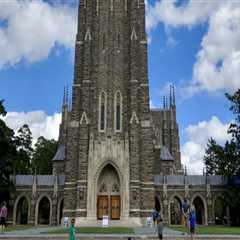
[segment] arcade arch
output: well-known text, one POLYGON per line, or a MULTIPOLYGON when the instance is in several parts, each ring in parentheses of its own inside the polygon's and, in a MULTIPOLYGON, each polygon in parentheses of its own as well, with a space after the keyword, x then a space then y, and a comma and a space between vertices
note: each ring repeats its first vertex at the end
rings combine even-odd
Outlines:
POLYGON ((174 196, 170 202, 170 221, 171 225, 180 225, 181 223, 182 214, 181 213, 182 204, 181 203, 181 199, 177 196, 175 196, 175 198, 174 196))
POLYGON ((29 202, 27 198, 28 197, 22 196, 17 200, 16 204, 15 215, 15 224, 20 225, 24 225, 28 224, 29 214, 29 202))
POLYGON ((193 200, 192 203, 195 209, 196 215, 196 221, 198 225, 202 225, 205 224, 205 206, 203 201, 201 197, 200 196, 196 196, 193 200))

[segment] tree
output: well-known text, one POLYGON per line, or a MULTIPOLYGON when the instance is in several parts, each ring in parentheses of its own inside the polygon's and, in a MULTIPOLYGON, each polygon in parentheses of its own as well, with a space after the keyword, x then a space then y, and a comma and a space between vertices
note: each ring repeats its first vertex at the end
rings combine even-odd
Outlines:
POLYGON ((228 94, 225 95, 232 104, 230 107, 230 111, 232 111, 235 116, 235 122, 230 125, 228 133, 229 132, 232 136, 232 138, 236 145, 237 150, 238 148, 238 154, 240 150, 240 89, 232 95, 228 94))
POLYGON ((218 175, 222 175, 228 182, 228 191, 224 196, 224 200, 230 208, 231 217, 232 225, 240 225, 240 168, 240 89, 233 94, 234 95, 226 94, 226 96, 231 103, 230 110, 235 116, 235 120, 230 126, 227 133, 231 134, 231 140, 226 142, 223 146, 219 145, 213 138, 209 139, 206 150, 204 158, 204 162, 207 170, 207 174, 211 175, 215 174, 218 175))
MULTIPOLYGON (((1 118, 0 121, 0 199, 3 200, 8 201, 9 199, 11 190, 13 190, 13 185, 10 177, 13 172, 13 159, 16 154, 16 147, 14 141, 14 131, 8 127, 7 127, 5 123, 1 118)), ((3 105, 3 100, 1 100, 0 103, 0 116, 6 116, 7 113, 3 105)))
POLYGON ((212 175, 221 175, 230 178, 233 176, 239 175, 240 164, 239 161, 239 151, 237 147, 235 142, 233 140, 229 141, 226 141, 225 145, 223 146, 219 145, 212 137, 208 142, 204 158, 204 161, 206 166, 207 174, 212 175))
POLYGON ((41 136, 42 137, 39 137, 36 144, 35 143, 35 148, 33 154, 32 161, 32 165, 35 170, 36 168, 37 173, 40 174, 52 174, 52 160, 55 154, 56 154, 58 143, 54 140, 48 140, 41 136))
POLYGON ((32 134, 27 124, 24 124, 18 131, 18 133, 16 137, 15 138, 15 143, 17 147, 17 155, 14 161, 14 172, 17 174, 29 174, 32 172, 31 161, 33 149, 32 146, 32 134))

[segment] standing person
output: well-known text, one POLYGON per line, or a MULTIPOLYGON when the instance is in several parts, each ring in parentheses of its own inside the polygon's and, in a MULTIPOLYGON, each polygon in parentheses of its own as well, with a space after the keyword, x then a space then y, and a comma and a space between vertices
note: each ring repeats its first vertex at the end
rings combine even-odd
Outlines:
POLYGON ((182 205, 182 216, 183 226, 188 227, 188 220, 189 216, 188 218, 189 213, 189 209, 190 207, 188 203, 186 198, 184 198, 184 201, 182 205))
POLYGON ((155 227, 158 213, 155 208, 152 210, 152 217, 154 225, 154 227, 155 227))
POLYGON ((72 219, 71 222, 69 234, 69 240, 75 240, 75 228, 74 223, 75 225, 75 219, 72 219))
POLYGON ((194 237, 196 229, 196 215, 194 206, 192 205, 190 210, 189 217, 189 223, 190 227, 189 225, 190 228, 191 240, 194 240, 194 237))
POLYGON ((6 227, 6 225, 7 211, 6 202, 3 202, 2 206, 0 210, 0 218, 1 232, 3 233, 6 227))
POLYGON ((163 219, 160 212, 159 212, 157 216, 157 227, 159 240, 162 240, 163 238, 163 219))

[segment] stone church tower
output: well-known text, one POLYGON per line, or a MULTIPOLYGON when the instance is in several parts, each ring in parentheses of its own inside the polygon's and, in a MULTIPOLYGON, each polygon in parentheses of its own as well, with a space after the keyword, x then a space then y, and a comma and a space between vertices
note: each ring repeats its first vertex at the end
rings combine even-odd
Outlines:
POLYGON ((76 217, 78 221, 101 219, 103 215, 107 215, 113 220, 130 220, 139 223, 148 216, 154 206, 155 194, 154 175, 161 174, 177 174, 181 168, 178 129, 176 121, 176 112, 174 92, 171 87, 170 104, 164 104, 164 108, 160 110, 150 110, 149 101, 149 87, 147 63, 147 38, 145 30, 145 5, 144 0, 81 0, 79 6, 78 29, 76 40, 75 65, 74 80, 72 92, 72 107, 69 111, 66 95, 64 98, 62 123, 60 128, 59 149, 54 159, 54 175, 65 175, 64 200, 64 216, 76 217))

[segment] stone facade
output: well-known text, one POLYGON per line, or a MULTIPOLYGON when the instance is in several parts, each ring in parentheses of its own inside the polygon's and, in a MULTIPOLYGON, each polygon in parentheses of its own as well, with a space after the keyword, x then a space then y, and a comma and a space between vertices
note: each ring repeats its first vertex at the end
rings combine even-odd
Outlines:
MULTIPOLYGON (((157 175, 154 179, 154 204, 157 209, 161 210, 165 224, 181 224, 181 216, 178 211, 184 198, 188 199, 189 204, 194 204, 197 211, 197 216, 198 224, 205 224, 203 225, 215 224, 215 220, 217 216, 216 207, 217 201, 221 200, 222 195, 226 188, 226 184, 221 176, 181 176, 173 175, 165 176, 157 175)), ((42 210, 46 212, 45 220, 45 224, 56 225, 61 223, 63 214, 63 209, 64 194, 65 176, 60 176, 56 177, 52 176, 16 176, 15 182, 17 187, 16 192, 12 198, 9 215, 9 223, 18 224, 29 224, 36 225, 43 224, 44 221, 41 220, 40 211, 42 210), (27 205, 25 211, 26 217, 25 222, 20 218, 24 217, 22 206, 23 201, 26 201, 27 205), (49 205, 46 207, 41 200, 45 198, 49 205)), ((121 222, 121 225, 125 223, 128 226, 135 226, 136 222, 132 221, 130 217, 130 221, 124 222, 121 222)), ((96 216, 94 221, 87 221, 87 225, 96 224, 96 216)), ((227 206, 225 210, 226 217, 229 213, 229 209, 227 206)))
POLYGON ((76 38, 74 81, 72 89, 72 106, 68 104, 68 91, 65 91, 62 112, 62 120, 59 137, 59 148, 53 160, 53 176, 18 176, 16 180, 18 197, 13 196, 13 224, 17 224, 19 204, 21 209, 28 209, 27 219, 28 223, 37 224, 45 223, 52 224, 59 224, 62 216, 77 218, 77 224, 83 224, 86 220, 93 223, 104 215, 108 215, 113 219, 133 224, 142 224, 151 213, 154 206, 162 210, 165 223, 171 223, 171 216, 172 208, 181 208, 182 198, 187 197, 193 204, 196 198, 204 212, 199 211, 203 217, 200 223, 205 224, 213 222, 212 207, 213 198, 212 187, 215 195, 223 183, 218 180, 217 186, 201 182, 195 185, 195 180, 190 178, 189 183, 185 182, 180 159, 179 134, 176 118, 176 110, 174 88, 170 86, 170 96, 164 100, 164 105, 162 109, 150 109, 149 102, 149 88, 147 62, 147 37, 145 31, 145 7, 144 0, 122 0, 114 1, 88 0, 80 2, 78 24, 78 32, 76 38), (43 213, 39 213, 41 204, 45 206, 49 215, 49 220, 43 213), (175 200, 180 206, 172 206, 175 200), (171 176, 177 178, 175 182, 171 180, 171 176), (184 178, 184 182, 178 181, 184 178))

